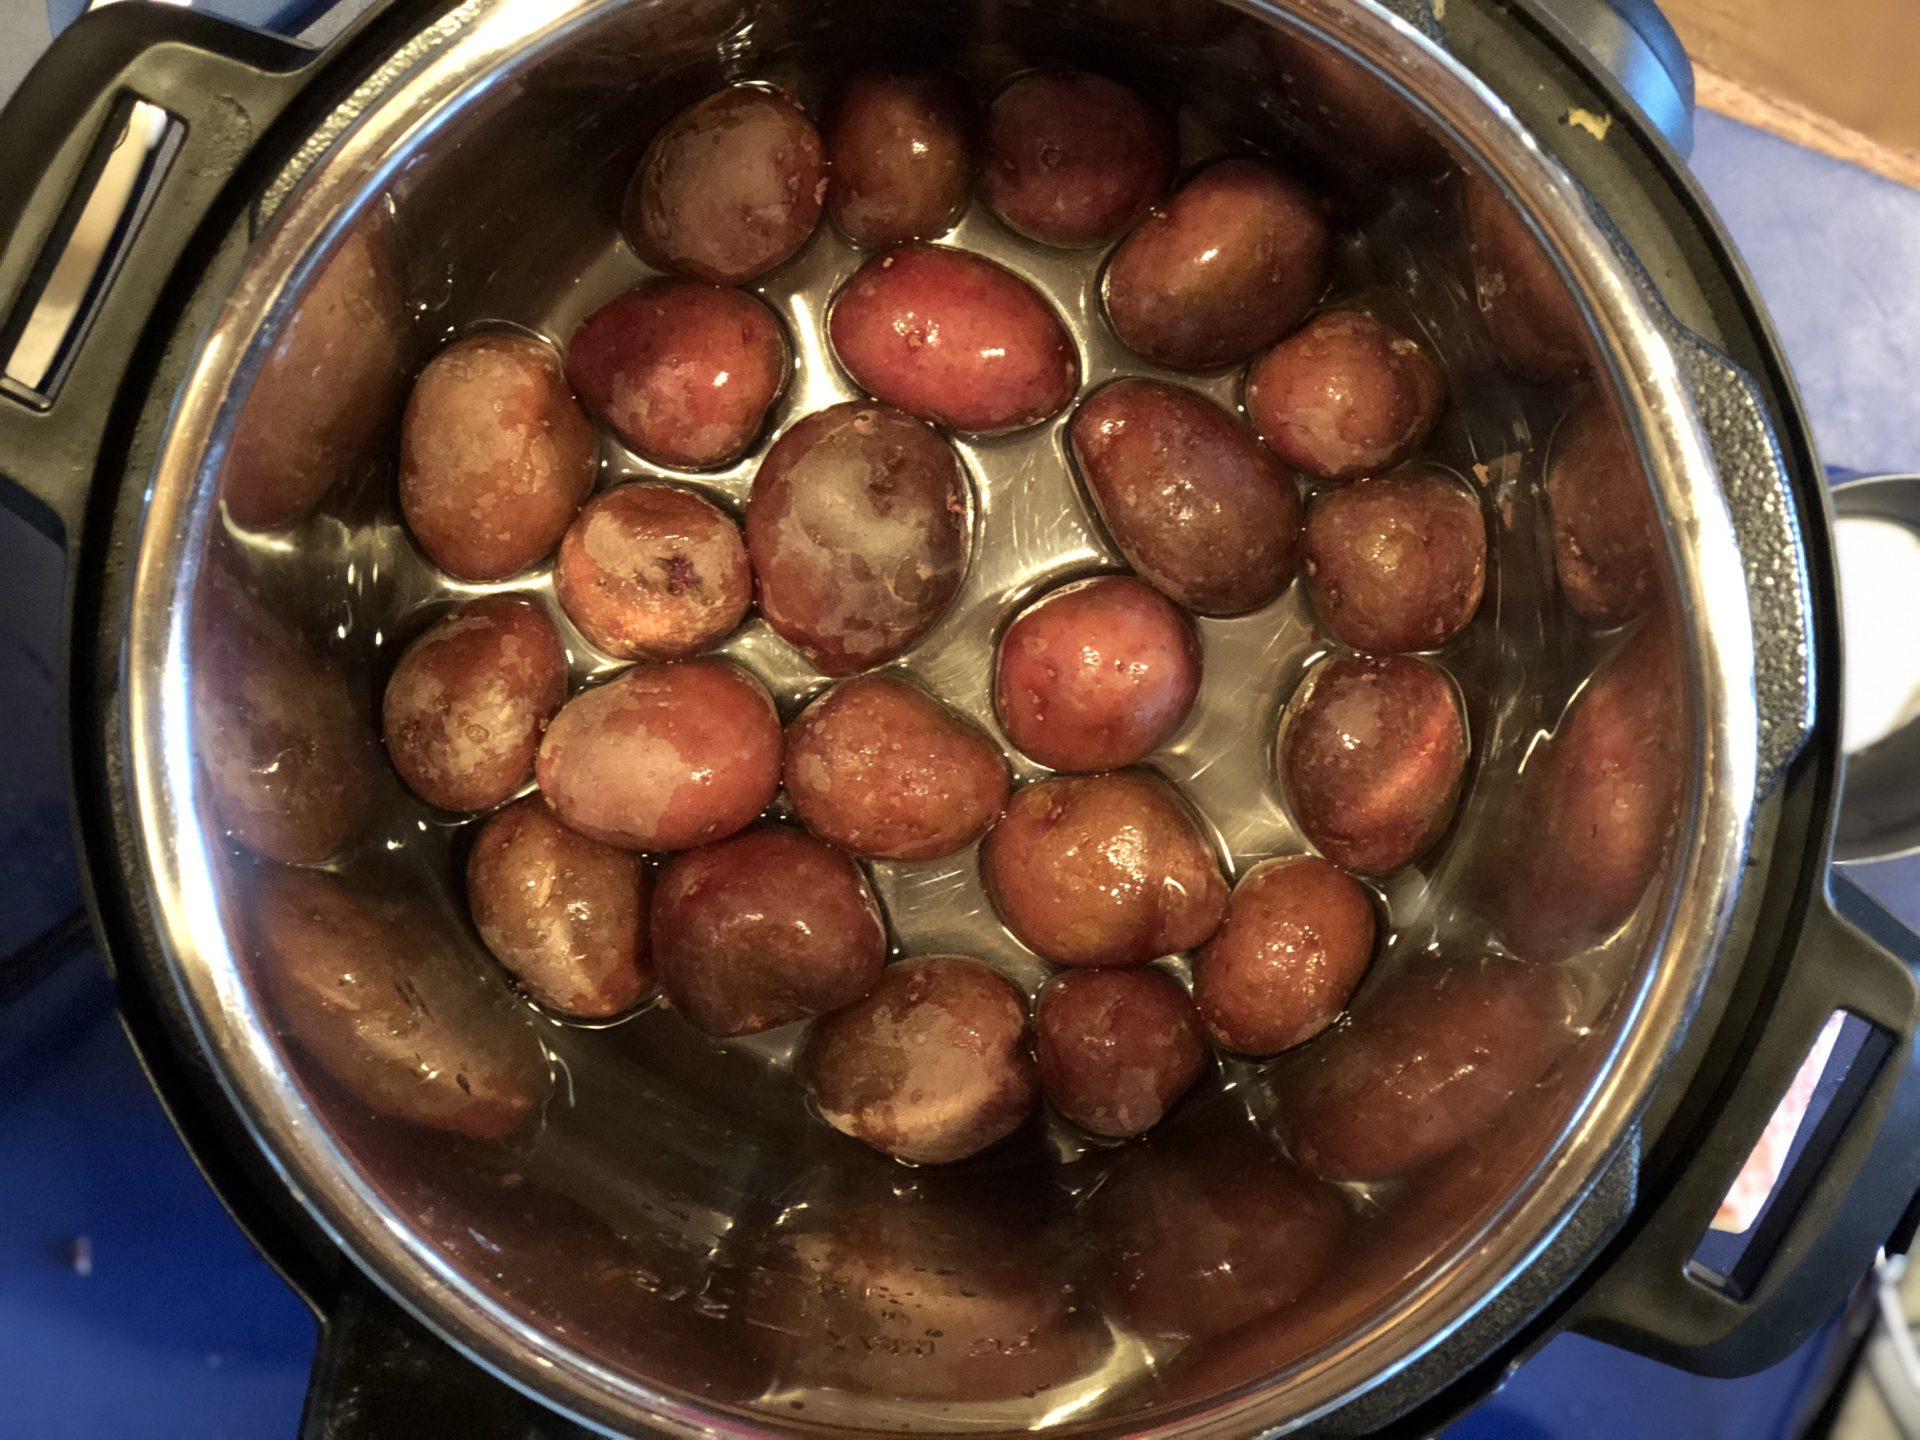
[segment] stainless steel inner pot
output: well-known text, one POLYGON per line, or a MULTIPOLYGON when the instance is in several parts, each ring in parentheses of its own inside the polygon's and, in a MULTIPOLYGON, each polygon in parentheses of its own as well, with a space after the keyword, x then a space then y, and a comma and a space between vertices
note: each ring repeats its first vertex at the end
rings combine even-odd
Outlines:
MULTIPOLYGON (((1374 5, 1328 0, 1183 8, 1094 0, 1062 5, 470 0, 402 51, 340 110, 261 203, 256 247, 180 390, 139 545, 126 665, 132 772, 161 941, 207 1054, 268 1156, 351 1255, 456 1344, 526 1388, 597 1424, 689 1435, 924 1430, 1238 1436, 1308 1421, 1406 1369, 1523 1275, 1615 1153, 1681 1038, 1725 934, 1765 773, 1746 563, 1667 318, 1580 195, 1494 97, 1416 29, 1374 5), (1145 1195, 1169 1246, 1195 1246, 1226 1274, 1289 1263, 1264 1166, 1285 1148, 1272 1108, 1275 1067, 1229 1062, 1147 1143, 1097 1148, 1052 1124, 953 1172, 905 1168, 871 1155, 814 1120, 784 1069, 795 1035, 714 1044, 656 1009, 601 1028, 562 1025, 515 1000, 467 926, 457 876, 471 828, 419 805, 388 775, 378 816, 326 868, 355 896, 402 899, 432 918, 427 947, 491 1024, 534 1027, 555 1084, 536 1132, 485 1144, 368 1113, 271 1001, 248 936, 252 889, 264 868, 212 820, 193 701, 205 677, 195 605, 216 572, 239 574, 270 615, 345 678, 368 734, 392 657, 450 599, 482 588, 550 594, 547 578, 470 588, 435 573, 398 526, 389 445, 375 443, 298 523, 256 530, 234 520, 234 430, 346 375, 289 372, 268 362, 343 238, 374 226, 394 237, 408 278, 410 365, 446 336, 492 321, 564 339, 584 313, 648 273, 617 238, 618 195, 648 135, 668 114, 730 78, 781 79, 816 107, 833 79, 870 60, 932 60, 990 87, 1033 64, 1090 64, 1136 83, 1178 112, 1189 161, 1242 145, 1273 151, 1341 193, 1366 243, 1345 254, 1338 284, 1416 315, 1443 356, 1455 404, 1427 456, 1477 487, 1495 524, 1494 566, 1483 616, 1440 657, 1469 695, 1476 756, 1463 817, 1434 856, 1383 886, 1391 936, 1370 985, 1429 949, 1464 958, 1499 944, 1481 906, 1487 858, 1513 824, 1524 762, 1617 637, 1587 635, 1556 601, 1539 481, 1568 393, 1514 379, 1498 365, 1476 312, 1453 181, 1349 185, 1370 164, 1337 113, 1289 103, 1271 35, 1290 35, 1432 127, 1461 164, 1485 171, 1531 219, 1586 313, 1597 375, 1636 434, 1670 539, 1666 596, 1688 683, 1688 780, 1669 858, 1619 934, 1565 964, 1580 986, 1583 1039, 1492 1134, 1411 1181, 1342 1194, 1355 1235, 1327 1278, 1220 1334, 1163 1333, 1130 1321, 1103 1298, 1115 1194, 1145 1195), (1444 1220, 1408 1225, 1415 1201, 1445 1191, 1444 1220)), ((1061 445, 1063 419, 1014 436, 956 440, 975 487, 972 571, 954 610, 902 664, 990 726, 985 664, 995 627, 1037 587, 1122 563, 1083 499, 1061 445)), ((1204 811, 1235 874, 1264 856, 1304 849, 1271 776, 1272 725, 1307 663, 1323 650, 1299 587, 1257 615, 1202 623, 1208 676, 1197 717, 1152 761, 1204 811)), ((967 853, 952 862, 872 867, 899 953, 966 950, 1032 988, 1045 969, 993 919, 967 853)), ((801 365, 759 450, 736 468, 674 477, 737 508, 771 435, 807 411, 854 393, 824 349, 818 320, 857 253, 825 227, 800 257, 755 286, 787 322, 801 365)), ((1154 374, 1106 333, 1093 283, 1098 257, 1047 251, 1010 235, 975 206, 952 237, 1026 274, 1071 322, 1089 389, 1117 373, 1154 374)), ((765 679, 788 712, 825 682, 755 620, 724 648, 765 679)), ((602 484, 659 474, 604 437, 602 484)), ((577 683, 616 668, 568 630, 577 683)), ((1235 406, 1239 376, 1178 377, 1235 406)), ((364 416, 377 443, 397 414, 399 391, 364 416)))

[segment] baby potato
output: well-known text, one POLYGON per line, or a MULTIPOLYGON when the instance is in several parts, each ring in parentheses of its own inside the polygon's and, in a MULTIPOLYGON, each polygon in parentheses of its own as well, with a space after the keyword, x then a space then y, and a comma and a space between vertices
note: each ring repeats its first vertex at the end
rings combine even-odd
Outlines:
POLYGON ((853 861, 798 829, 765 825, 675 857, 660 874, 653 912, 653 951, 666 1001, 699 1030, 718 1037, 750 1034, 851 1005, 875 987, 885 962, 886 939, 879 908, 863 874, 853 861))
POLYGON ((1447 642, 1470 622, 1480 606, 1486 581, 1487 528, 1478 498, 1442 472, 1418 469, 1354 483, 1319 496, 1310 507, 1306 529, 1306 573, 1315 611, 1331 633, 1357 650, 1384 653, 1432 650, 1447 642))
POLYGON ((1015 79, 993 102, 988 116, 986 161, 980 186, 984 200, 1009 227, 1035 240, 1061 247, 1098 247, 1118 238, 1167 192, 1178 155, 1172 124, 1132 90, 1100 75, 1079 71, 1034 72, 1015 79))
POLYGON ((1262 1058, 1281 1053, 1314 1037, 1337 1020, 1373 958, 1375 914, 1365 890, 1347 874, 1318 857, 1302 855, 1264 861, 1245 874, 1233 891, 1222 928, 1197 956, 1193 966, 1194 999, 1209 1034, 1224 1049, 1262 1058))
POLYGON ((1584 321, 1572 293, 1524 220, 1489 179, 1469 174, 1465 186, 1467 227, 1479 305, 1499 356, 1508 367, 1529 378, 1562 382, 1575 380, 1588 371, 1584 321))
POLYGON ((1425 440, 1439 415, 1444 393, 1439 371, 1420 343, 1364 311, 1337 309, 1322 312, 1259 359, 1249 373, 1245 398, 1248 414, 1265 443, 1290 464, 1324 479, 1349 479, 1390 469, 1409 458, 1425 440))
POLYGON ((1013 934, 1042 957, 1064 966, 1131 966, 1202 945, 1217 929, 1226 906, 1227 888, 1216 854, 1191 811, 1167 782, 1145 771, 1124 771, 1095 777, 1056 777, 1029 784, 1017 793, 981 847, 981 873, 996 909, 1013 934))
POLYGON ((1079 382, 1079 360, 1060 318, 1025 280, 989 259, 949 247, 910 243, 888 251, 864 265, 835 299, 827 324, 834 352, 855 383, 877 399, 926 420, 969 432, 996 432, 1024 428, 1056 414, 1070 402, 1079 382))
POLYGON ((794 255, 814 233, 828 184, 821 138, 799 103, 785 89, 755 84, 729 86, 680 112, 653 138, 628 188, 620 226, 630 245, 648 263, 720 285, 736 285, 759 277, 794 255))
POLYGON ((1143 379, 1123 379, 1104 386, 1082 404, 1068 431, 1073 457, 1102 520, 1132 567, 1177 602, 1202 615, 1233 615, 1256 609, 1280 597, 1298 570, 1301 507, 1295 480, 1252 436, 1209 399, 1181 387, 1143 379))
POLYGON ((1361 875, 1383 875, 1415 859, 1432 846, 1452 818, 1467 760, 1467 735, 1460 700, 1446 673, 1422 660, 1397 656, 1328 658, 1315 665, 1286 710, 1278 741, 1280 772, 1293 815, 1308 840, 1335 864, 1361 875))
POLYGON ((1117 336, 1135 352, 1175 368, 1200 370, 1237 363, 1266 348, 1299 323, 1323 292, 1329 274, 1331 239, 1324 207, 1320 199, 1263 160, 1230 158, 1210 165, 1179 189, 1165 206, 1150 213, 1116 249, 1103 281, 1107 314, 1117 336))
POLYGON ((824 136, 830 175, 826 204, 833 223, 857 246, 877 248, 935 236, 951 228, 966 208, 974 170, 973 107, 962 83, 950 73, 930 69, 872 70, 853 77, 840 92, 824 136))
POLYGON ((791 369, 789 346, 778 320, 761 301, 740 291, 685 281, 649 281, 603 305, 579 325, 568 344, 567 375, 578 394, 639 456, 660 465, 698 469, 727 465, 740 458, 758 437, 791 369))
POLYGON ((528 599, 511 595, 488 595, 466 602, 434 624, 405 650, 388 682, 382 704, 383 732, 390 760, 410 789, 430 804, 452 811, 484 811, 507 800, 531 778, 542 731, 567 698, 567 658, 551 620, 528 599))
POLYGON ((1054 976, 1040 992, 1035 1011, 1035 1044, 1039 1078, 1045 1097, 1066 1119, 1095 1134, 1116 1139, 1139 1135, 1152 1128, 1195 1083, 1207 1061, 1205 1036, 1190 996, 1164 969, 1149 968, 1076 970, 1054 976))
POLYGON ((779 785, 782 729, 771 698, 759 681, 727 660, 699 659, 665 665, 637 665, 606 683, 577 694, 554 718, 540 747, 536 769, 540 788, 561 821, 596 840, 629 849, 666 852, 711 843, 741 830, 766 809, 779 785))
POLYGON ((752 599, 752 575, 740 527, 715 505, 685 489, 663 484, 627 484, 601 494, 587 506, 565 535, 554 570, 555 593, 569 618, 596 647, 621 659, 669 660, 687 658, 712 647, 734 631, 744 618, 752 599))
POLYGON ((772 628, 827 674, 849 675, 895 658, 916 644, 944 614, 963 578, 968 548, 966 482, 953 449, 926 424, 887 406, 861 401, 839 404, 807 416, 782 434, 757 471, 747 507, 746 534, 762 614, 772 628))
POLYGON ((800 1059, 800 1074, 821 1116, 837 1130, 897 1158, 923 1164, 943 1164, 969 1157, 1013 1133, 1033 1111, 1037 1089, 1026 998, 998 972, 975 960, 951 955, 902 960, 886 968, 878 985, 856 1005, 816 1021, 800 1059))
POLYGON ((1004 809, 1009 787, 1009 767, 998 746, 984 731, 913 684, 896 676, 876 674, 843 681, 812 702, 787 729, 784 783, 796 814, 810 831, 841 850, 875 859, 918 861, 950 856, 981 836, 1004 809))
POLYGON ((1552 519, 1555 569, 1563 593, 1576 612, 1590 624, 1600 628, 1616 627, 1646 612, 1657 600, 1663 545, 1649 480, 1624 428, 1603 398, 1596 393, 1584 397, 1563 421, 1555 438, 1545 487, 1552 519))
POLYGON ((1129 576, 1111 575, 1071 583, 1046 594, 1015 617, 1002 636, 996 654, 994 699, 1001 726, 1015 746, 1038 762, 1055 770, 1093 772, 1122 768, 1143 758, 1177 733, 1192 707, 1201 682, 1202 655, 1198 636, 1190 620, 1155 589, 1129 576))
POLYGON ((549 555, 593 488, 598 456, 593 430, 569 388, 558 356, 545 342, 515 332, 473 335, 443 348, 427 365, 414 384, 403 420, 399 472, 399 502, 406 525, 431 560, 448 574, 470 582, 499 581, 526 570, 549 555))

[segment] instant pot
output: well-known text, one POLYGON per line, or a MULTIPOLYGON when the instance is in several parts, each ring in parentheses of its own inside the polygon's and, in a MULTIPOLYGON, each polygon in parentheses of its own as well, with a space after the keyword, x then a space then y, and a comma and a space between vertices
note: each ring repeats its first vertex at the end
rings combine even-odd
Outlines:
MULTIPOLYGON (((1349 0, 872 2, 863 0, 472 0, 381 5, 320 53, 176 8, 124 0, 65 32, 0 119, 0 352, 9 354, 135 101, 173 118, 59 363, 0 395, 0 474, 69 551, 69 759, 91 906, 136 1045, 186 1141, 235 1216, 322 1316, 309 1434, 808 1434, 925 1432, 1195 1435, 1424 1433, 1481 1396, 1547 1335, 1572 1328, 1708 1374, 1744 1374, 1785 1356, 1830 1314, 1884 1247, 1903 1247, 1920 1176, 1919 945, 1828 866, 1840 791, 1840 638, 1825 485, 1786 367, 1745 271, 1683 165, 1692 87, 1671 34, 1650 10, 1464 0, 1414 7, 1349 0), (1634 434, 1666 535, 1665 620, 1683 684, 1669 721, 1685 765, 1668 846, 1625 924, 1578 962, 1591 1000, 1578 1043, 1486 1140, 1415 1178, 1419 1197, 1351 1196, 1416 1220, 1347 1257, 1302 1300, 1170 1346, 1111 1321, 1098 1306, 1115 1195, 1133 1194, 1213 1272, 1251 1268, 1223 1195, 1270 1215, 1247 1147, 1272 1144, 1266 1070, 1231 1066, 1205 1104, 1139 1146, 1064 1153, 1041 1142, 951 1174, 882 1163, 766 1093, 784 1055, 750 1045, 709 1055, 656 1010, 606 1032, 551 1029, 549 1122, 540 1137, 486 1142, 372 1114, 275 1003, 250 937, 250 895, 270 862, 231 842, 211 804, 199 702, 219 671, 204 613, 229 586, 346 687, 366 732, 397 634, 461 589, 435 577, 394 521, 390 454, 403 378, 426 340, 490 318, 557 330, 641 272, 615 238, 619 190, 648 135, 674 110, 733 77, 821 83, 864 61, 912 56, 983 74, 1067 60, 1133 79, 1210 131, 1294 154, 1332 190, 1397 194, 1361 124, 1390 113, 1505 197, 1577 307, 1590 369, 1634 434), (1851 1064, 1765 1213, 1732 1250, 1701 1238, 1802 1060, 1838 1011, 1851 1064), (389 335, 325 296, 328 265, 371 234, 398 237, 405 323, 389 335), (353 405, 365 447, 275 447, 315 405, 353 405), (276 511, 269 489, 312 493, 276 511)), ((1501 371, 1480 341, 1455 371, 1454 458, 1511 504, 1482 659, 1512 705, 1483 718, 1475 793, 1441 860, 1391 901, 1405 943, 1431 939, 1499 884, 1498 833, 1521 822, 1513 779, 1610 651, 1573 631, 1540 581, 1539 475, 1565 391, 1501 371)), ((461 833, 390 785, 391 802, 326 870, 352 904, 407 905, 420 964, 451 965, 485 1025, 527 1023, 475 947, 449 883, 461 833)), ((978 891, 875 875, 901 943, 992 942, 978 891)), ((1474 324, 1455 179, 1432 179, 1409 270, 1474 324)), ((823 237, 764 293, 789 319, 853 262, 847 247, 823 237)), ((1292 663, 1237 621, 1208 639, 1210 668, 1270 663, 1239 715, 1292 663)), ((735 649, 790 708, 820 682, 751 633, 735 649)), ((1237 863, 1287 838, 1284 813, 1241 833, 1230 796, 1202 796, 1237 863)), ((1025 578, 986 566, 962 609, 989 625, 1025 578)), ((1113 347, 1033 261, 1096 368, 1113 347)), ((989 488, 1015 461, 986 441, 960 447, 989 488)), ((1197 740, 1165 762, 1196 789, 1210 763, 1197 740)), ((1066 468, 1031 504, 1075 505, 1066 468)), ((702 481, 736 500, 752 468, 702 481)))

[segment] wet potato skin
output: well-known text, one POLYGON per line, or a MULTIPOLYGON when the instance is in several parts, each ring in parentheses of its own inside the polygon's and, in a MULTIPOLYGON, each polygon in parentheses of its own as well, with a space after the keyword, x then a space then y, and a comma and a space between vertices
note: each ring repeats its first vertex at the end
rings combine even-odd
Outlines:
POLYGON ((744 292, 685 281, 648 281, 599 307, 576 328, 567 349, 566 375, 581 398, 638 455, 657 464, 697 469, 726 465, 742 457, 761 433, 769 411, 785 385, 791 365, 789 344, 778 320, 762 302, 744 292))
POLYGON ((1249 417, 1266 444, 1291 465, 1325 479, 1349 479, 1388 470, 1409 458, 1428 437, 1445 398, 1440 373, 1420 343, 1363 311, 1338 309, 1322 312, 1259 359, 1250 370, 1245 396, 1249 417))
POLYGON ((1151 380, 1123 379, 1102 387, 1081 406, 1068 431, 1073 458, 1106 527, 1132 566, 1147 580, 1179 603, 1203 615, 1232 615, 1260 608, 1284 593, 1298 569, 1301 504, 1293 477, 1220 407, 1193 391, 1151 380))
POLYGON ((982 256, 943 246, 910 243, 890 250, 863 265, 835 299, 827 324, 834 352, 857 385, 878 399, 918 417, 962 431, 989 433, 1024 428, 1054 415, 1070 403, 1079 381, 1079 358, 1058 316, 1025 280, 982 256))
POLYGON ((938 956, 900 961, 888 967, 874 990, 857 1005, 816 1021, 800 1061, 801 1076, 820 1113, 835 1129, 897 1158, 927 1164, 949 1163, 973 1155, 1011 1134, 1032 1113, 1038 1093, 1025 998, 999 972, 965 957, 938 956))
POLYGON ((1199 824, 1169 784, 1150 773, 1135 770, 1090 777, 1056 777, 1033 782, 1017 792, 981 848, 982 875, 997 912, 1016 937, 1046 959, 1063 966, 1132 966, 1199 946, 1212 936, 1226 908, 1227 886, 1214 852, 1199 824))
POLYGON ((1110 1138, 1132 1137, 1151 1129, 1192 1086, 1207 1062, 1206 1038, 1190 996, 1176 980, 1160 968, 1075 970, 1056 975, 1039 993, 1035 1014, 1035 1049, 1042 1092, 1057 1111, 1085 1130, 1110 1138))
POLYGON ((821 138, 797 101, 784 89, 743 83, 717 92, 676 115, 651 142, 627 191, 621 229, 637 253, 651 264, 721 285, 739 284, 761 276, 795 254, 814 232, 828 186, 821 138))
POLYGON ((821 839, 852 854, 886 860, 930 860, 953 854, 981 836, 1005 808, 1010 770, 1000 749, 985 732, 907 680, 878 673, 844 681, 813 701, 787 729, 784 777, 787 793, 800 820, 821 839))
POLYGON ((876 248, 937 236, 951 228, 966 208, 975 168, 973 104, 959 79, 943 71, 926 69, 868 71, 854 77, 840 90, 824 135, 830 171, 827 208, 834 225, 857 246, 876 248))
POLYGON ((653 911, 653 951, 668 1004, 703 1033, 724 1036, 750 1034, 848 1006, 867 994, 880 979, 887 944, 879 907, 856 863, 796 828, 763 826, 675 857, 660 874, 653 911))
POLYGON ((897 410, 869 402, 847 402, 810 414, 785 431, 756 472, 747 508, 746 533, 762 614, 772 628, 830 675, 849 675, 891 660, 918 642, 946 611, 963 578, 968 548, 966 482, 953 449, 927 425, 897 410))
POLYGON ((1568 603, 1587 623, 1603 629, 1621 625, 1650 610, 1658 598, 1657 583, 1664 551, 1649 481, 1627 434, 1602 396, 1591 392, 1572 409, 1556 434, 1545 486, 1553 527, 1555 572, 1568 603))
POLYGON ((448 345, 433 357, 414 384, 403 419, 398 498, 408 529, 433 562, 454 577, 471 582, 500 581, 528 569, 549 555, 592 489, 598 461, 595 435, 566 381, 559 358, 545 342, 515 332, 478 334, 448 345))
POLYGON ((779 783, 782 741, 778 716, 766 689, 743 669, 720 659, 699 659, 667 665, 637 665, 610 681, 576 695, 554 718, 540 747, 536 772, 541 790, 561 821, 591 837, 629 850, 672 851, 715 842, 747 826, 771 801, 779 783))
POLYGON ((1571 293, 1524 221, 1490 180, 1469 175, 1465 183, 1465 210, 1479 306, 1500 357, 1511 369, 1530 378, 1564 382, 1579 378, 1588 371, 1584 323, 1571 293))
POLYGON ((428 803, 451 811, 479 811, 503 803, 530 780, 542 731, 567 698, 567 657, 551 620, 528 599, 511 595, 487 595, 468 601, 438 621, 406 648, 387 684, 382 703, 383 733, 390 760, 410 789, 428 803))
POLYGON ((469 858, 466 872, 469 907, 476 927, 491 953, 527 993, 544 1006, 567 1015, 591 1019, 615 1016, 633 1007, 653 988, 648 936, 650 882, 639 856, 591 839, 563 825, 536 794, 507 806, 484 822, 469 858))
POLYGON ((616 658, 662 661, 691 657, 723 641, 744 619, 752 598, 752 574, 739 526, 715 505, 687 490, 664 484, 627 484, 605 492, 590 503, 566 533, 554 570, 555 591, 564 611, 591 643, 616 658))
POLYGON ((1442 472, 1416 469, 1354 483, 1319 496, 1310 507, 1306 529, 1306 568, 1310 596, 1323 625, 1338 639, 1360 651, 1380 653, 1434 650, 1464 629, 1478 611, 1486 586, 1487 526, 1478 498, 1442 472))

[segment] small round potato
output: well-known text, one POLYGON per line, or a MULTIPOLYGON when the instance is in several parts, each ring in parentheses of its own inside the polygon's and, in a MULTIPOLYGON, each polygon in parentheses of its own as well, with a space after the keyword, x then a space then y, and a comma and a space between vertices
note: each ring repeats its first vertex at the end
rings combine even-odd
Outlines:
POLYGON ((1552 518, 1556 574, 1567 600, 1584 620, 1599 628, 1612 628, 1644 614, 1656 601, 1663 548, 1650 483, 1624 429, 1603 398, 1595 393, 1584 398, 1564 420, 1555 439, 1545 487, 1552 518))
POLYGON ((1092 777, 1060 777, 1036 781, 1018 792, 982 845, 982 875, 998 913, 1016 937, 1047 960, 1066 966, 1132 966, 1200 946, 1216 931, 1226 907, 1227 887, 1217 856, 1195 817, 1169 784, 1146 771, 1126 771, 1092 777))
POLYGON ((1439 371, 1420 343, 1363 311, 1335 309, 1323 312, 1257 360, 1249 374, 1245 397, 1249 417, 1265 442, 1290 464, 1324 479, 1349 479, 1390 469, 1408 459, 1426 439, 1439 415, 1444 393, 1439 371))
POLYGON ((796 814, 811 831, 839 849, 869 858, 911 861, 936 859, 955 853, 983 834, 1006 806, 1010 770, 1000 748, 981 729, 910 682, 879 673, 844 681, 814 701, 787 729, 784 783, 796 814))
POLYGON ((831 173, 826 205, 834 224, 857 246, 878 248, 936 236, 951 228, 966 207, 974 170, 972 104, 957 77, 934 69, 868 71, 851 79, 838 96, 824 138, 831 173))
POLYGON ((498 582, 546 559, 591 491, 598 460, 594 432, 567 383, 558 356, 543 340, 505 331, 471 336, 442 349, 421 372, 408 399, 401 438, 399 501, 407 527, 432 561, 451 575, 470 582, 498 582))
POLYGON ((1040 992, 1035 1011, 1035 1048, 1041 1087, 1048 1100, 1066 1119, 1095 1134, 1116 1139, 1139 1135, 1152 1128, 1193 1085, 1207 1062, 1206 1040, 1192 999, 1176 980, 1160 968, 1073 970, 1053 977, 1040 992))
POLYGON ((1103 281, 1108 318, 1122 342, 1146 357, 1179 369, 1206 369, 1241 362, 1276 341, 1303 318, 1327 285, 1332 240, 1320 199, 1262 160, 1229 158, 1205 168, 1137 226, 1115 251, 1103 281))
POLYGON ((1209 1034, 1222 1048, 1260 1058, 1275 1055, 1311 1039, 1337 1020, 1373 958, 1375 913, 1364 889, 1347 874, 1318 857, 1302 855, 1263 862, 1248 872, 1234 889, 1222 928, 1193 961, 1194 998, 1209 1034))
POLYGON ((653 983, 648 941, 649 879, 641 860, 630 852, 597 842, 562 825, 537 794, 515 802, 489 818, 481 828, 467 864, 467 895, 475 927, 494 956, 535 1001, 562 1014, 588 1019, 605 1018, 629 1010, 647 994, 653 983))
POLYGON ((967 1158, 1013 1133, 1034 1110, 1037 1089, 1026 998, 1001 975, 978 961, 951 955, 903 960, 886 968, 878 986, 855 1006, 816 1021, 800 1061, 800 1073, 819 1112, 834 1128, 898 1159, 937 1165, 967 1158))
POLYGON ((652 281, 638 287, 596 309, 575 331, 567 350, 567 374, 577 393, 638 455, 659 465, 698 469, 727 465, 740 458, 758 437, 791 369, 789 346, 778 320, 761 301, 740 291, 682 281, 652 281))
POLYGON ((857 864, 801 830, 766 825, 676 857, 661 871, 653 912, 653 949, 663 991, 670 1005, 699 1030, 718 1037, 751 1034, 854 1004, 880 981, 887 943, 877 903, 857 864))
POLYGON ((996 432, 1024 428, 1056 414, 1070 402, 1079 382, 1079 359, 1060 319, 1025 279, 981 256, 944 246, 909 243, 867 262, 836 298, 827 323, 834 351, 857 385, 880 400, 918 417, 965 432, 996 432))
POLYGON ((1470 174, 1465 184, 1467 225, 1479 305, 1500 357, 1510 368, 1530 378, 1564 382, 1577 379, 1588 370, 1584 323, 1572 293, 1525 222, 1490 180, 1470 174))
POLYGON ((1438 471, 1416 470, 1358 482, 1319 496, 1310 508, 1306 530, 1306 573, 1315 611, 1332 634, 1357 650, 1382 653, 1433 650, 1457 635, 1475 616, 1484 592, 1487 549, 1486 523, 1478 499, 1463 486, 1438 471))
POLYGON ((406 784, 427 803, 452 811, 480 811, 503 803, 531 779, 542 731, 567 698, 567 658, 551 620, 530 601, 514 595, 488 595, 463 603, 410 644, 393 671, 382 700, 383 732, 390 759, 406 784))
POLYGON ((672 660, 693 656, 724 640, 743 621, 752 599, 752 575, 739 526, 712 503, 680 487, 660 484, 627 484, 603 493, 587 506, 566 534, 554 570, 555 591, 564 611, 592 644, 621 659, 672 660))
POLYGON ((669 852, 715 842, 745 827, 769 805, 779 785, 782 737, 778 715, 764 685, 727 660, 700 659, 665 665, 639 665, 569 701, 553 719, 538 753, 539 787, 563 822, 593 838, 628 849, 669 852))
POLYGON ((736 285, 762 276, 798 252, 816 228, 827 186, 823 147, 817 131, 797 101, 784 89, 743 83, 719 91, 676 115, 652 140, 627 190, 621 225, 628 242, 649 263, 721 285, 736 285))
POLYGON ((1202 660, 1199 638, 1190 620, 1159 592, 1133 577, 1112 575, 1070 583, 1051 592, 1021 611, 1003 633, 996 654, 994 700, 1001 726, 1014 745, 1037 762, 1055 770, 1089 772, 1118 769, 1137 762, 1171 738, 1188 717, 1201 684, 1202 660))

